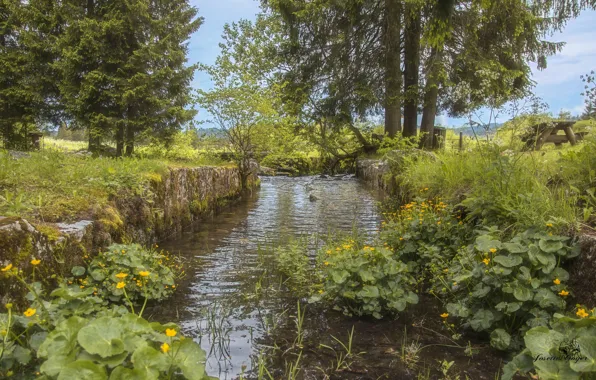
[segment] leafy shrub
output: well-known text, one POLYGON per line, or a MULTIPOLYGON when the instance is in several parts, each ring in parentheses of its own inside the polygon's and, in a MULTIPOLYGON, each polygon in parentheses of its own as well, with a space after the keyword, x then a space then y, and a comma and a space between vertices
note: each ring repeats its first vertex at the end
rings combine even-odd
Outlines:
MULTIPOLYGON (((461 216, 455 217, 453 209, 438 198, 433 200, 425 200, 420 197, 416 200, 402 206, 398 212, 388 212, 384 213, 385 220, 382 225, 380 236, 381 240, 399 254, 402 260, 415 262, 424 270, 434 267, 444 268, 453 257, 461 246, 466 244, 471 232, 468 226, 461 223, 461 216)), ((420 189, 421 194, 427 192, 428 188, 420 189)))
POLYGON ((189 379, 207 379, 204 366, 205 354, 194 340, 178 336, 176 326, 171 324, 165 325, 149 322, 134 314, 127 314, 119 317, 102 317, 91 319, 74 316, 62 321, 50 332, 37 351, 38 356, 45 360, 40 367, 40 372, 49 378, 70 379, 107 379, 108 375, 115 379, 156 379, 178 373, 189 379))
POLYGON ((419 142, 420 138, 412 137, 406 138, 401 135, 401 133, 399 133, 393 138, 386 136, 384 136, 377 150, 377 154, 384 155, 388 154, 389 152, 397 150, 402 151, 409 151, 413 150, 418 147, 419 142))
POLYGON ((316 169, 313 158, 309 157, 307 153, 302 153, 298 152, 292 153, 283 152, 281 153, 270 153, 259 163, 263 166, 275 169, 279 171, 285 171, 294 175, 302 175, 309 174, 315 171, 316 169))
POLYGON ((120 302, 127 298, 133 301, 146 298, 150 300, 162 300, 168 298, 175 290, 175 280, 183 274, 182 265, 165 251, 158 251, 152 248, 146 249, 137 244, 126 245, 120 244, 113 244, 91 260, 87 270, 82 267, 73 267, 73 273, 81 287, 93 288, 95 294, 114 302, 120 302))
MULTIPOLYGON (((150 323, 140 316, 130 312, 123 306, 107 307, 110 303, 95 294, 100 294, 91 286, 63 283, 48 296, 39 282, 30 282, 23 272, 9 263, 1 268, 0 274, 23 284, 29 291, 26 298, 31 304, 21 313, 16 313, 13 304, 5 304, 6 312, 0 314, 0 378, 21 375, 29 379, 35 373, 43 379, 111 379, 147 379, 170 378, 207 379, 204 366, 205 352, 191 339, 185 339, 178 334, 178 327, 173 324, 150 323)), ((33 259, 31 263, 34 267, 32 278, 38 265, 43 265, 40 260, 33 259)), ((81 275, 85 273, 85 268, 73 268, 74 274, 81 275)), ((155 273, 160 272, 154 261, 148 269, 155 273)), ((134 260, 143 256, 131 255, 134 260)), ((152 283, 146 288, 151 289, 152 283)))
POLYGON ((504 367, 502 380, 511 380, 516 373, 527 373, 535 371, 540 379, 557 379, 574 380, 595 378, 596 372, 596 315, 594 309, 588 311, 582 307, 578 307, 576 312, 577 318, 572 318, 555 313, 551 328, 545 326, 535 327, 527 331, 524 338, 526 348, 504 367))
POLYGON ((295 293, 307 293, 310 286, 314 282, 313 269, 310 264, 310 260, 307 254, 305 243, 297 242, 292 242, 286 245, 278 247, 275 251, 275 260, 278 270, 287 277, 286 283, 291 290, 295 293))
POLYGON ((537 326, 545 326, 553 312, 558 312, 565 308, 565 297, 570 293, 564 283, 570 276, 560 265, 561 261, 578 255, 577 247, 569 244, 569 238, 540 232, 528 231, 517 235, 510 240, 503 242, 498 239, 495 229, 485 232, 476 238, 475 243, 459 251, 449 267, 436 274, 437 283, 444 288, 434 290, 452 301, 446 305, 449 316, 462 318, 465 326, 470 326, 473 330, 491 332, 491 344, 500 349, 506 349, 517 344, 511 339, 511 334, 537 326))
POLYGON ((418 301, 418 296, 413 291, 416 281, 412 274, 412 268, 400 261, 390 249, 383 247, 355 246, 353 241, 338 247, 330 247, 322 250, 319 260, 319 264, 325 281, 321 290, 311 298, 312 302, 324 299, 335 304, 335 309, 341 310, 348 315, 371 315, 377 318, 382 318, 383 314, 404 311, 408 303, 415 305, 418 301))

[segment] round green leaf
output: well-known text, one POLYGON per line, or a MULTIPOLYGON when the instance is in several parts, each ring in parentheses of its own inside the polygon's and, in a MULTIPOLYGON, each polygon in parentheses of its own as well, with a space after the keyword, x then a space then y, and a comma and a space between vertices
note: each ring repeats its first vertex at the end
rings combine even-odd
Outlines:
POLYGON ((84 275, 86 270, 85 269, 84 267, 80 266, 75 266, 71 269, 71 274, 72 272, 73 276, 77 276, 76 277, 84 275))
POLYGON ((519 301, 527 301, 532 299, 532 291, 526 287, 522 286, 519 286, 514 289, 513 294, 515 298, 519 301))
POLYGON ((511 338, 510 334, 503 329, 497 329, 492 332, 490 336, 491 340, 490 342, 491 346, 502 351, 507 350, 511 342, 511 338))
POLYGON ((122 334, 119 322, 116 318, 102 317, 91 322, 80 330, 77 337, 79 343, 85 350, 91 354, 96 354, 104 358, 110 357, 124 352, 124 345, 122 339, 122 334))
POLYGON ((96 364, 91 361, 83 360, 78 360, 71 363, 64 367, 58 376, 58 380, 106 380, 108 377, 105 368, 96 364))

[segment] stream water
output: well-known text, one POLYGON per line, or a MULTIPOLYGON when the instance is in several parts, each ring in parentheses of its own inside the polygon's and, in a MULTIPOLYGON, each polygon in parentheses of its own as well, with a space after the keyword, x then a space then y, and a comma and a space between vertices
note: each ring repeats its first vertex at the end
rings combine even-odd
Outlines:
POLYGON ((317 245, 330 234, 353 232, 374 236, 381 222, 376 205, 380 196, 353 178, 287 177, 267 177, 262 179, 261 188, 178 239, 163 243, 161 247, 184 257, 187 277, 172 299, 149 310, 153 318, 162 321, 176 321, 186 335, 198 341, 207 353, 206 369, 209 374, 221 379, 256 378, 258 357, 274 378, 286 378, 291 365, 299 370, 298 378, 313 379, 331 378, 378 379, 416 378, 421 373, 428 378, 436 378, 442 360, 455 361, 454 371, 458 371, 472 379, 493 378, 500 367, 500 359, 484 345, 470 340, 474 352, 465 351, 466 342, 452 342, 435 322, 441 312, 435 301, 422 296, 419 304, 398 318, 382 320, 353 319, 297 298, 283 286, 280 275, 274 271, 271 247, 292 238, 304 239, 314 254, 317 245), (345 343, 353 327, 353 354, 345 365, 338 369, 338 355, 343 349, 333 336, 345 343), (303 342, 297 345, 298 302, 304 315, 303 342), (413 358, 404 359, 402 347, 411 347, 413 358))

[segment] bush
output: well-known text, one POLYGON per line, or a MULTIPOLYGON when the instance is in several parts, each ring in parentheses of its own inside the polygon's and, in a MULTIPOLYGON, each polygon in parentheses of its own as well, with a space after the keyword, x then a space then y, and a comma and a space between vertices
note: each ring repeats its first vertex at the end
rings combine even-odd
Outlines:
MULTIPOLYGON (((0 274, 23 284, 29 291, 26 298, 30 303, 22 313, 16 313, 13 304, 5 304, 6 312, 0 314, 0 377, 19 376, 32 379, 34 373, 44 379, 112 379, 147 379, 170 378, 207 379, 205 371, 205 352, 191 339, 186 339, 178 334, 179 328, 173 324, 150 323, 139 315, 130 312, 123 306, 107 307, 109 303, 97 295, 97 291, 90 286, 63 283, 48 296, 39 282, 30 282, 19 269, 9 264, 1 268, 0 274)), ((42 262, 34 259, 31 263, 34 268, 31 277, 35 278, 36 267, 42 262)), ((158 273, 161 269, 153 262, 154 266, 145 268, 153 273, 158 273)), ((135 262, 143 254, 131 254, 130 259, 135 262)), ((85 268, 73 268, 76 274, 84 274, 85 268)), ((158 283, 153 281, 146 289, 158 283)), ((138 247, 127 248, 139 251, 138 247)))
POLYGON ((332 302, 337 310, 341 310, 348 315, 370 315, 380 319, 385 314, 399 312, 405 310, 407 304, 414 304, 418 303, 418 297, 413 290, 417 283, 412 274, 412 268, 400 261, 390 249, 383 247, 364 246, 360 248, 352 241, 337 247, 329 247, 322 250, 319 259, 319 266, 323 274, 325 281, 318 294, 310 298, 314 302, 321 300, 332 302))
POLYGON ((99 253, 89 264, 87 270, 82 267, 74 267, 73 274, 81 287, 93 288, 94 293, 113 302, 122 302, 126 297, 131 301, 147 299, 159 301, 168 298, 173 293, 176 286, 174 281, 183 275, 182 264, 165 251, 158 251, 152 248, 146 249, 137 244, 126 245, 120 244, 113 244, 106 250, 99 253))
POLYGON ((307 254, 306 243, 300 242, 292 242, 286 245, 275 248, 274 257, 278 270, 287 277, 285 283, 294 293, 299 294, 309 293, 309 287, 314 283, 313 269, 310 264, 310 260, 307 254))
POLYGON ((561 262, 578 254, 577 246, 569 245, 569 238, 530 230, 517 235, 509 241, 500 241, 495 229, 486 231, 476 238, 475 244, 462 249, 447 268, 440 272, 435 273, 435 292, 451 301, 446 306, 449 316, 462 318, 465 327, 469 326, 476 331, 485 331, 491 333, 491 343, 494 347, 505 350, 520 344, 510 336, 534 326, 545 326, 553 312, 559 312, 565 308, 565 297, 570 293, 564 284, 570 275, 560 267, 561 262))
POLYGON ((205 352, 192 340, 177 335, 178 327, 172 324, 164 325, 149 322, 134 314, 126 314, 118 317, 107 316, 91 319, 74 316, 57 324, 40 346, 37 352, 38 357, 44 360, 38 370, 48 378, 69 379, 112 379, 157 379, 161 377, 170 377, 177 372, 189 379, 208 379, 205 370, 205 352))
MULTIPOLYGON (((453 208, 437 198, 433 200, 427 200, 417 197, 416 200, 400 207, 399 212, 387 212, 383 213, 385 220, 382 224, 382 230, 380 234, 381 240, 399 254, 401 260, 408 262, 414 262, 419 265, 421 270, 426 270, 436 266, 443 268, 447 265, 461 246, 467 244, 471 232, 470 228, 461 221, 461 216, 454 216, 453 208)), ((422 194, 428 192, 428 187, 418 190, 422 194)))
POLYGON ((543 326, 533 328, 526 332, 524 339, 526 348, 504 367, 502 380, 511 380, 516 373, 527 373, 535 371, 540 379, 563 379, 568 380, 591 379, 596 375, 596 315, 594 309, 587 311, 586 307, 577 306, 576 311, 576 319, 559 314, 555 314, 550 328, 543 326))
POLYGON ((317 168, 313 158, 309 157, 307 153, 287 153, 284 152, 280 153, 272 153, 267 155, 260 163, 263 166, 275 169, 275 170, 287 172, 293 175, 306 175, 315 172, 317 168))

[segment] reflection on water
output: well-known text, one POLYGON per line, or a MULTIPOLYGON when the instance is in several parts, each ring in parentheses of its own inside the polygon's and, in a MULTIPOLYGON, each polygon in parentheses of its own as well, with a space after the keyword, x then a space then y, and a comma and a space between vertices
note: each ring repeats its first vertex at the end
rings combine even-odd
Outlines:
POLYGON ((208 353, 207 372, 222 379, 230 379, 251 368, 251 355, 258 349, 254 341, 263 336, 271 324, 271 316, 282 312, 287 305, 282 304, 288 300, 271 297, 254 302, 263 272, 263 265, 272 260, 259 250, 260 246, 291 237, 301 236, 314 245, 315 236, 325 236, 329 233, 357 230, 362 233, 375 232, 381 222, 375 206, 377 198, 373 193, 353 178, 329 178, 307 177, 295 178, 271 177, 262 179, 261 188, 255 194, 210 220, 205 222, 194 232, 185 234, 182 238, 163 244, 162 247, 187 258, 188 286, 181 289, 172 300, 151 310, 155 317, 161 320, 177 320, 185 334, 194 337, 208 353))

